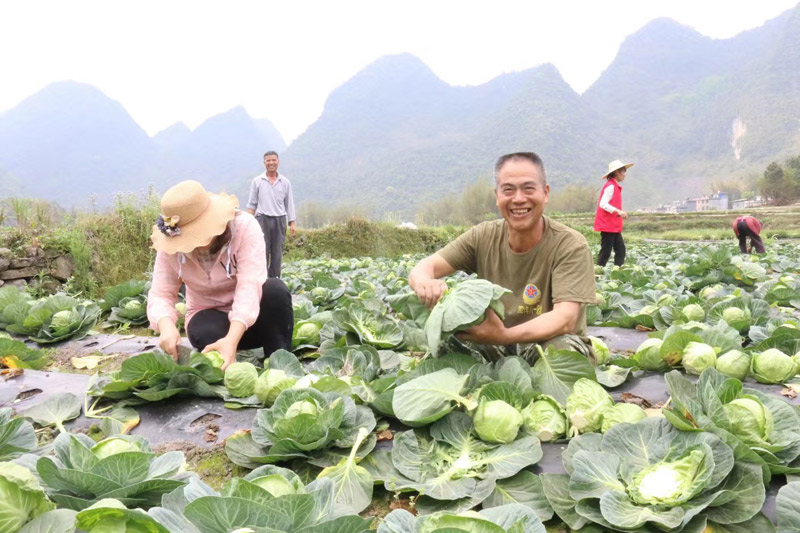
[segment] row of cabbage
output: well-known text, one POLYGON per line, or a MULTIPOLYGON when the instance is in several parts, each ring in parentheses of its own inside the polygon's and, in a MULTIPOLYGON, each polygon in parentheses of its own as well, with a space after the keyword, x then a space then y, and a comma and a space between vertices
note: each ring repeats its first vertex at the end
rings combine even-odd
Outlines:
MULTIPOLYGON (((0 328, 10 333, 27 338, 41 344, 47 344, 84 338, 104 316, 108 325, 119 327, 139 326, 147 323, 146 308, 146 300, 149 283, 144 281, 130 281, 123 284, 109 288, 104 298, 98 302, 77 298, 61 293, 36 299, 27 292, 14 286, 0 287, 0 328)), ((21 360, 22 367, 32 367, 27 362, 21 360)), ((181 309, 185 311, 185 304, 181 304, 181 309)))
MULTIPOLYGON (((741 382, 708 369, 694 385, 676 371, 666 375, 671 398, 662 416, 621 411, 604 389, 587 377, 576 380, 562 410, 555 399, 535 394, 539 376, 516 357, 482 368, 464 356, 450 355, 422 362, 416 376, 395 388, 390 405, 396 418, 415 428, 396 432, 391 450, 376 445, 374 416, 353 396, 306 387, 282 389, 270 407, 257 411, 252 430, 229 438, 225 449, 233 461, 255 470, 242 479, 233 479, 217 494, 184 469, 181 451, 155 456, 143 438, 117 435, 96 443, 86 436, 61 432, 51 448, 37 448, 33 427, 22 418, 11 419, 8 411, 0 412, 0 460, 14 462, 2 464, 2 501, 9 504, 0 518, 9 532, 32 518, 37 529, 52 520, 74 520, 82 530, 131 524, 148 524, 152 531, 229 531, 246 526, 258 531, 365 531, 369 524, 355 515, 371 503, 374 484, 382 484, 389 492, 415 492, 419 519, 401 510, 389 514, 380 531, 434 531, 425 525, 468 529, 468 521, 489 521, 501 528, 486 531, 544 531, 540 523, 557 517, 574 530, 635 531, 773 531, 773 525, 760 513, 771 474, 791 476, 799 472, 800 420, 796 410, 781 399, 744 388, 741 382), (543 456, 537 435, 550 435, 563 430, 571 438, 562 458, 565 473, 534 474, 531 470, 543 456), (466 511, 480 505, 484 509, 478 517, 466 511), (470 390, 470 378, 477 375, 476 389, 470 390)), ((797 482, 783 486, 778 498, 778 531, 791 531, 797 524, 797 482)))
POLYGON ((633 356, 625 360, 618 357, 606 362, 620 367, 662 372, 674 368, 681 368, 688 373, 698 375, 705 369, 714 367, 726 375, 740 379, 754 379, 762 383, 790 383, 800 369, 797 354, 800 349, 800 330, 798 326, 798 310, 800 306, 800 284, 798 252, 794 246, 773 247, 769 254, 758 256, 731 255, 728 248, 708 247, 687 250, 685 246, 641 246, 632 263, 621 267, 598 268, 598 305, 589 307, 588 320, 595 325, 627 327, 653 331, 633 356))

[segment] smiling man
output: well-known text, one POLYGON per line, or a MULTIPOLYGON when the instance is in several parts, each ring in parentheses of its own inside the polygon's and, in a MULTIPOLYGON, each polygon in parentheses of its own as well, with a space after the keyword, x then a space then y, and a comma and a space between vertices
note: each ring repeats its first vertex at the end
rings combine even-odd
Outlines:
POLYGON ((422 302, 431 307, 438 301, 447 286, 441 278, 459 270, 471 273, 512 290, 502 298, 506 316, 504 322, 490 309, 485 321, 462 334, 459 338, 481 344, 507 347, 492 353, 525 355, 516 346, 534 343, 551 343, 560 349, 572 349, 591 355, 586 338, 586 304, 595 302, 595 288, 592 257, 585 238, 574 230, 543 215, 550 191, 541 157, 531 151, 501 155, 494 167, 496 204, 503 218, 477 225, 435 254, 420 261, 410 273, 409 283, 422 302))

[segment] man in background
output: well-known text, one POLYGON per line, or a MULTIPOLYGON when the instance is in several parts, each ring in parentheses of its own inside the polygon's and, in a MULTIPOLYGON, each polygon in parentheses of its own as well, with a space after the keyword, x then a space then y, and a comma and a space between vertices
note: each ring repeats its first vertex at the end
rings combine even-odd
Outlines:
POLYGON ((278 154, 273 151, 269 151, 264 154, 264 164, 266 171, 254 177, 252 181, 246 211, 255 216, 263 232, 266 246, 266 256, 269 278, 275 278, 280 277, 283 251, 288 222, 291 237, 295 236, 296 232, 294 203, 291 184, 289 180, 278 172, 279 160, 278 154))
POLYGON ((739 246, 741 254, 750 253, 754 247, 757 253, 765 253, 765 247, 760 236, 762 225, 755 217, 749 215, 745 215, 737 218, 733 223, 733 230, 739 241, 739 246), (747 249, 746 242, 748 236, 750 239, 750 248, 747 249))

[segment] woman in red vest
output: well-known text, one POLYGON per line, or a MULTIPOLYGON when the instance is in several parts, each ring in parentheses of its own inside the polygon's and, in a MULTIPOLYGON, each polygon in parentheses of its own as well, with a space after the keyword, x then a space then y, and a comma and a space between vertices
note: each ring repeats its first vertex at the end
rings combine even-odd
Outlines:
POLYGON ((760 233, 762 226, 760 222, 754 217, 749 215, 745 215, 737 218, 733 223, 733 230, 739 241, 739 247, 742 254, 751 253, 754 247, 757 253, 765 253, 765 247, 760 237, 760 233), (751 246, 747 249, 746 242, 747 237, 750 237, 751 246))
POLYGON ((624 264, 626 249, 622 234, 623 220, 627 218, 627 213, 622 210, 621 182, 625 179, 627 169, 631 167, 634 163, 622 163, 619 159, 609 163, 608 172, 602 177, 607 180, 601 191, 595 215, 594 230, 601 232, 601 249, 598 256, 597 264, 604 267, 610 257, 613 248, 614 254, 614 264, 620 266, 624 264))

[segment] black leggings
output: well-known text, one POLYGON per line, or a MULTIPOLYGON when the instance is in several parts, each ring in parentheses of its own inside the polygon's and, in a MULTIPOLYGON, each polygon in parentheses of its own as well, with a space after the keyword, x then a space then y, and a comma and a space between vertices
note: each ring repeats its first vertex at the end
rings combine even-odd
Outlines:
MULTIPOLYGON (((244 350, 263 348, 266 358, 279 349, 291 350, 293 327, 293 312, 291 295, 284 282, 277 278, 270 278, 263 284, 259 316, 254 324, 246 330, 238 345, 238 349, 244 350)), ((193 316, 188 326, 187 335, 192 346, 199 351, 227 335, 230 325, 228 313, 215 309, 205 309, 193 316)))
POLYGON ((759 235, 752 231, 744 220, 740 220, 737 224, 738 235, 740 252, 744 254, 750 253, 746 246, 746 240, 749 236, 751 240, 751 248, 755 248, 757 253, 765 253, 765 247, 759 235))
POLYGON ((621 266, 625 263, 626 247, 621 233, 605 232, 601 232, 601 248, 598 257, 597 264, 600 266, 605 266, 609 259, 613 247, 614 255, 614 265, 621 266))

